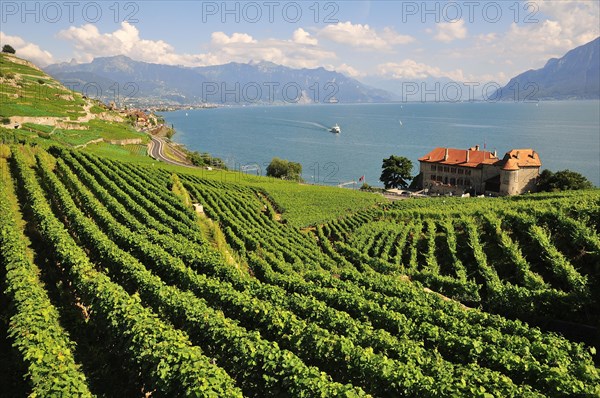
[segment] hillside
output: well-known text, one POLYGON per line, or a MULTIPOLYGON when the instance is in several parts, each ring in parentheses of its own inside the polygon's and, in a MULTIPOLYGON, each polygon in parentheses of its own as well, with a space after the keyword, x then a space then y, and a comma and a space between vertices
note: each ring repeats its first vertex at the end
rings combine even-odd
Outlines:
POLYGON ((550 59, 543 68, 525 72, 511 79, 508 84, 490 97, 495 99, 521 101, 527 100, 550 99, 600 99, 600 37, 591 42, 576 48, 566 53, 563 57, 550 59))
POLYGON ((600 190, 500 198, 445 198, 413 199, 389 203, 377 195, 328 187, 311 186, 232 172, 169 165, 151 160, 147 155, 101 156, 56 136, 57 122, 94 127, 99 133, 114 137, 127 123, 106 121, 113 113, 103 110, 92 119, 84 120, 98 104, 76 94, 68 99, 63 87, 50 80, 44 82, 55 90, 38 101, 29 94, 39 79, 48 79, 38 69, 14 58, 3 56, 1 66, 13 68, 7 80, 12 88, 22 87, 3 117, 28 117, 34 107, 49 124, 17 129, 0 128, 0 385, 5 396, 46 396, 349 397, 537 397, 600 396, 600 372, 596 350, 600 343, 600 190))
POLYGON ((223 103, 299 103, 314 102, 323 103, 334 97, 343 103, 389 102, 392 98, 391 94, 383 90, 372 88, 342 74, 321 68, 311 69, 295 69, 267 62, 239 63, 194 68, 156 64, 136 61, 124 56, 97 58, 86 64, 66 63, 51 65, 45 68, 47 72, 65 84, 76 82, 82 87, 87 83, 97 84, 106 93, 114 92, 114 87, 121 87, 126 101, 130 103, 144 106, 168 103, 174 104, 223 103), (133 83, 136 89, 130 91, 124 89, 133 83))
MULTIPOLYGON (((150 140, 147 134, 138 132, 121 113, 109 110, 100 102, 84 97, 79 93, 71 91, 29 62, 9 54, 0 53, 0 102, 2 106, 0 110, 0 136, 3 141, 21 141, 43 146, 60 145, 115 159, 129 162, 160 165, 177 173, 181 168, 158 163, 148 155, 148 144, 150 140)), ((354 210, 382 201, 381 197, 365 193, 338 189, 331 187, 315 187, 220 170, 200 170, 205 177, 231 181, 261 187, 268 187, 270 192, 278 201, 284 219, 296 225, 306 225, 340 216, 347 210, 354 210), (302 209, 309 205, 313 211, 307 212, 302 209), (341 202, 347 207, 337 208, 341 202)))
POLYGON ((147 134, 139 132, 126 122, 125 117, 117 112, 108 110, 101 102, 90 99, 68 89, 29 62, 9 54, 1 53, 0 58, 0 102, 2 106, 0 110, 0 129, 14 137, 35 140, 41 144, 56 143, 73 147, 88 147, 93 151, 119 153, 123 156, 133 156, 141 153, 140 159, 144 159, 149 138, 147 134))

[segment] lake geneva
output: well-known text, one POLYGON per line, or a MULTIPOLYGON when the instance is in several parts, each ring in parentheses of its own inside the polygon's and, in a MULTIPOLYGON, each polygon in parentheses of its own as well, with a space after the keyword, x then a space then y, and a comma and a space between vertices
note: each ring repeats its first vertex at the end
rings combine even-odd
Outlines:
POLYGON ((231 169, 256 164, 265 173, 266 166, 274 156, 299 162, 303 165, 303 178, 310 183, 334 185, 357 180, 364 175, 367 183, 379 186, 382 159, 393 154, 408 157, 415 164, 414 173, 418 172, 418 159, 437 146, 463 148, 479 145, 490 151, 497 150, 499 157, 512 148, 532 148, 539 152, 544 167, 554 171, 568 169, 582 173, 600 187, 600 101, 557 101, 534 103, 426 103, 295 105, 234 107, 167 112, 163 113, 168 124, 173 124, 177 132, 173 140, 185 145, 191 150, 210 153, 225 160, 231 169), (337 123, 341 127, 341 134, 333 134, 328 130, 337 123))

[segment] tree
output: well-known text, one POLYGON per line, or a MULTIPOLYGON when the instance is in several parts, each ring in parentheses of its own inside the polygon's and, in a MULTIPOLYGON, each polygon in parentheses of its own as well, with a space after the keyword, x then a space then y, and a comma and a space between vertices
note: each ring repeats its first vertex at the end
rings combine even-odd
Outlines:
POLYGON ((293 162, 275 157, 270 163, 267 167, 267 176, 289 180, 302 181, 301 175, 302 173, 302 165, 299 163, 293 162))
POLYGON ((584 176, 579 173, 568 170, 557 171, 556 173, 546 169, 540 175, 537 183, 539 191, 554 192, 558 191, 573 190, 590 189, 594 187, 592 183, 584 176))
POLYGON ((16 52, 16 50, 10 45, 7 44, 2 47, 2 52, 5 53, 15 54, 16 52))
POLYGON ((409 181, 412 179, 411 174, 413 167, 412 162, 405 157, 391 155, 389 158, 383 160, 381 177, 379 181, 383 182, 386 189, 395 188, 404 188, 408 187, 409 181))
POLYGON ((227 166, 223 160, 217 157, 213 157, 208 153, 204 152, 200 153, 196 151, 192 152, 188 151, 187 156, 188 160, 194 165, 200 167, 208 166, 215 167, 220 169, 227 170, 227 166))

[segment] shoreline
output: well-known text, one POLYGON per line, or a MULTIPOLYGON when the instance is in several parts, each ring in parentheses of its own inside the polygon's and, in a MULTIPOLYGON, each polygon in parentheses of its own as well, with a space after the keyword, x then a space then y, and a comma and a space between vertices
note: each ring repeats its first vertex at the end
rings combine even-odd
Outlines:
POLYGON ((146 106, 145 109, 155 112, 165 113, 192 110, 227 109, 252 108, 261 107, 267 108, 272 107, 291 107, 295 106, 300 107, 325 106, 333 107, 338 106, 355 106, 374 105, 378 106, 385 105, 427 105, 438 104, 442 105, 465 104, 523 104, 525 105, 543 103, 545 104, 556 103, 594 102, 595 101, 600 102, 600 98, 582 98, 566 99, 538 98, 536 99, 514 101, 516 100, 490 100, 480 99, 453 101, 442 101, 438 100, 428 101, 416 100, 412 101, 408 100, 399 100, 383 102, 349 102, 327 103, 319 102, 299 103, 280 101, 282 102, 257 102, 210 104, 206 106, 196 105, 190 105, 172 106, 172 110, 170 106, 146 106))
POLYGON ((190 150, 203 150, 222 157, 232 169, 237 164, 259 164, 263 170, 274 156, 299 162, 303 165, 303 177, 307 183, 332 186, 364 176, 375 187, 381 172, 381 159, 392 154, 407 156, 418 166, 417 159, 433 147, 440 146, 464 148, 479 144, 503 153, 508 149, 528 145, 544 154, 544 167, 553 170, 571 169, 582 173, 598 186, 600 182, 597 165, 592 159, 591 149, 598 144, 597 129, 597 100, 586 101, 551 101, 537 106, 485 105, 448 104, 439 107, 432 104, 407 105, 401 104, 351 104, 338 104, 333 107, 312 106, 308 107, 277 106, 261 107, 228 107, 228 111, 194 112, 185 117, 185 111, 162 113, 169 126, 173 123, 176 130, 173 142, 183 144, 190 150), (334 125, 337 121, 342 128, 342 135, 336 136, 326 133, 323 126, 334 125), (572 125, 576 140, 563 133, 572 125), (589 145, 576 145, 576 141, 584 138, 589 145), (481 122, 488 114, 493 116, 487 124, 481 122), (355 123, 358 113, 366 122, 355 123), (575 149, 580 156, 568 156, 575 149), (271 150, 264 146, 270 143, 275 145, 271 150), (560 143, 562 150, 550 142, 560 143), (461 112, 459 116, 454 115, 456 110, 461 112), (337 167, 331 168, 333 162, 337 167))

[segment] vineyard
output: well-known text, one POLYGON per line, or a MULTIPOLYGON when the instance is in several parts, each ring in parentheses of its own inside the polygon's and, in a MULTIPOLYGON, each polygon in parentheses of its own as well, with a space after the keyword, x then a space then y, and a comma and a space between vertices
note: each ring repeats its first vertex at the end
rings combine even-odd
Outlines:
POLYGON ((232 183, 167 168, 120 162, 73 150, 14 145, 0 147, 0 279, 0 314, 5 341, 0 347, 3 392, 13 396, 173 396, 326 397, 334 396, 423 397, 525 397, 600 396, 600 376, 593 346, 551 331, 566 324, 591 329, 600 324, 600 191, 491 200, 410 200, 387 204, 370 204, 362 210, 349 212, 341 200, 334 217, 312 216, 324 222, 304 227, 303 209, 294 209, 296 222, 284 222, 285 210, 268 185, 232 183), (199 212, 185 202, 184 197, 203 207, 199 212))
POLYGON ((430 202, 423 208, 417 202, 393 204, 384 210, 370 210, 351 217, 330 222, 318 228, 325 240, 331 240, 346 260, 354 265, 367 264, 375 270, 385 273, 402 273, 436 291, 470 306, 481 306, 484 310, 530 321, 542 321, 548 318, 594 325, 599 323, 600 277, 600 196, 595 192, 544 196, 538 195, 535 199, 519 198, 508 200, 473 202, 450 200, 430 202))

